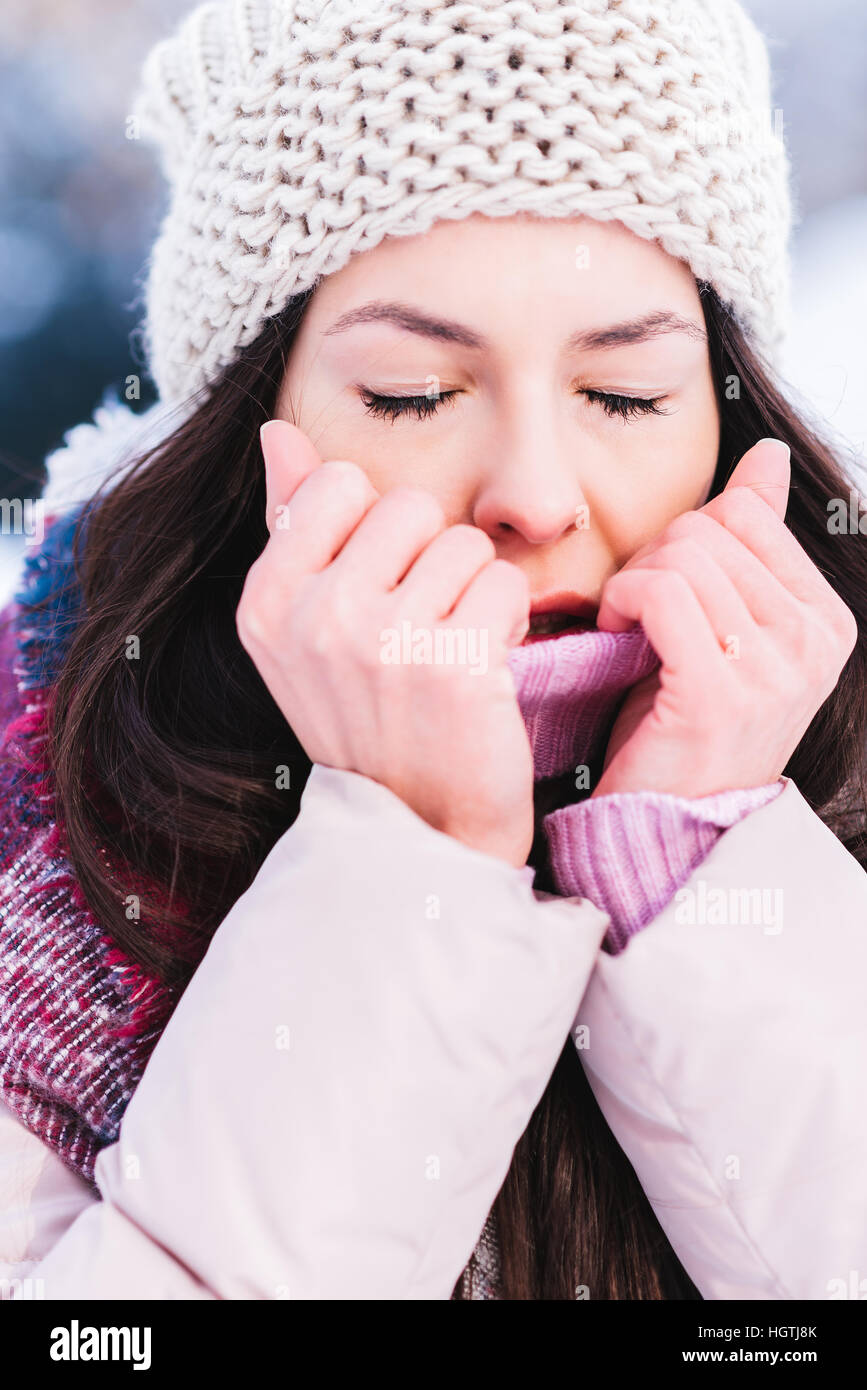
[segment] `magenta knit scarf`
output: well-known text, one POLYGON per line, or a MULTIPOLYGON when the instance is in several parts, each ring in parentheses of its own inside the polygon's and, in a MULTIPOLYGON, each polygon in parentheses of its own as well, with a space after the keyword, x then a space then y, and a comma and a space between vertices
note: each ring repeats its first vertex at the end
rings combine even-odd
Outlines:
MULTIPOLYGON (((117 1138, 122 1117, 151 1052, 180 996, 129 959, 94 919, 76 881, 54 797, 53 778, 46 752, 46 728, 54 682, 75 623, 79 598, 72 565, 71 541, 77 513, 49 520, 41 548, 27 555, 20 589, 0 620, 0 652, 2 656, 0 782, 6 826, 0 864, 0 1093, 5 1104, 91 1186, 97 1153, 117 1138)), ((589 632, 537 642, 513 651, 508 658, 530 739, 538 780, 569 772, 596 754, 624 691, 656 666, 658 660, 640 628, 623 634, 589 632)))
POLYGON ((659 660, 640 626, 623 633, 592 630, 535 642, 512 650, 507 660, 517 688, 519 704, 531 744, 536 780, 574 771, 579 764, 587 764, 602 751, 611 720, 627 690, 659 665, 659 660))

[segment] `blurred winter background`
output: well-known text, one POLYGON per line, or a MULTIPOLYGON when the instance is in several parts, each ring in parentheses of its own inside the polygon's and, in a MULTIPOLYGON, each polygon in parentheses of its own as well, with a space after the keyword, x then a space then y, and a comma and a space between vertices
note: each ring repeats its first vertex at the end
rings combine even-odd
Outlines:
MULTIPOLYGON (((127 137, 127 112, 144 54, 192 5, 191 0, 133 0, 121 9, 111 0, 5 0, 0 10, 0 498, 38 497, 44 457, 70 427, 89 418, 110 385, 121 391, 130 373, 142 376, 141 409, 154 398, 128 336, 141 317, 141 287, 146 258, 164 206, 164 189, 151 151, 127 137)), ((781 109, 794 172, 800 221, 793 241, 795 323, 783 362, 786 377, 852 448, 863 453, 867 431, 867 17, 862 0, 746 0, 769 43, 776 84, 774 106, 781 109)), ((19 566, 21 537, 3 535, 0 539, 0 591, 6 592, 19 566)))

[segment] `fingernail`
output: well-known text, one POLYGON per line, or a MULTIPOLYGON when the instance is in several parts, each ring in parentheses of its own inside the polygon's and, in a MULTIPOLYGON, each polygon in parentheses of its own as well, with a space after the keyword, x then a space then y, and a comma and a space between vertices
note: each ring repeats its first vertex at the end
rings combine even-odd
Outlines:
POLYGON ((766 437, 756 442, 772 444, 785 451, 786 459, 789 460, 791 456, 790 446, 780 439, 773 437, 766 437))
POLYGON ((267 441, 268 431, 280 422, 272 419, 265 422, 260 428, 260 447, 262 454, 264 469, 266 480, 269 480, 270 474, 269 455, 267 441))
POLYGON ((267 433, 270 430, 279 422, 273 419, 271 419, 262 424, 260 428, 260 446, 264 449, 267 433))

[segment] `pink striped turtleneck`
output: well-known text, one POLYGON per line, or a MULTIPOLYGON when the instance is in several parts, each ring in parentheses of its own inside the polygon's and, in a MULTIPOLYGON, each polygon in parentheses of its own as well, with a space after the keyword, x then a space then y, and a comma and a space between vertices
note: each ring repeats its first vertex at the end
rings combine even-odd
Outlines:
MULTIPOLYGON (((786 783, 781 779, 771 784, 692 798, 654 792, 619 793, 585 799, 549 813, 543 822, 554 880, 559 894, 589 898, 612 919, 603 946, 612 953, 622 950, 633 935, 652 920, 710 852, 724 830, 776 796, 786 783)), ((594 630, 537 641, 514 649, 508 659, 533 753, 536 779, 556 777, 600 758, 616 712, 628 689, 658 666, 658 658, 639 625, 622 634, 594 630)))

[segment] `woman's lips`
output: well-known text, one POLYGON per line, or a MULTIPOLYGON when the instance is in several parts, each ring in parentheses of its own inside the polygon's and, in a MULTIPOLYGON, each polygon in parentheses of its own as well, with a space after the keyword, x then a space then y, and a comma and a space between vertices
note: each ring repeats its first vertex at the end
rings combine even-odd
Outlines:
POLYGON ((538 641, 547 640, 576 633, 595 630, 595 624, 588 620, 580 621, 572 615, 563 615, 563 622, 556 626, 544 623, 541 618, 536 622, 531 622, 528 632, 520 645, 525 645, 538 641))
POLYGON ((575 595, 549 595, 531 606, 529 630, 521 645, 532 642, 584 631, 594 630, 597 606, 575 595))

